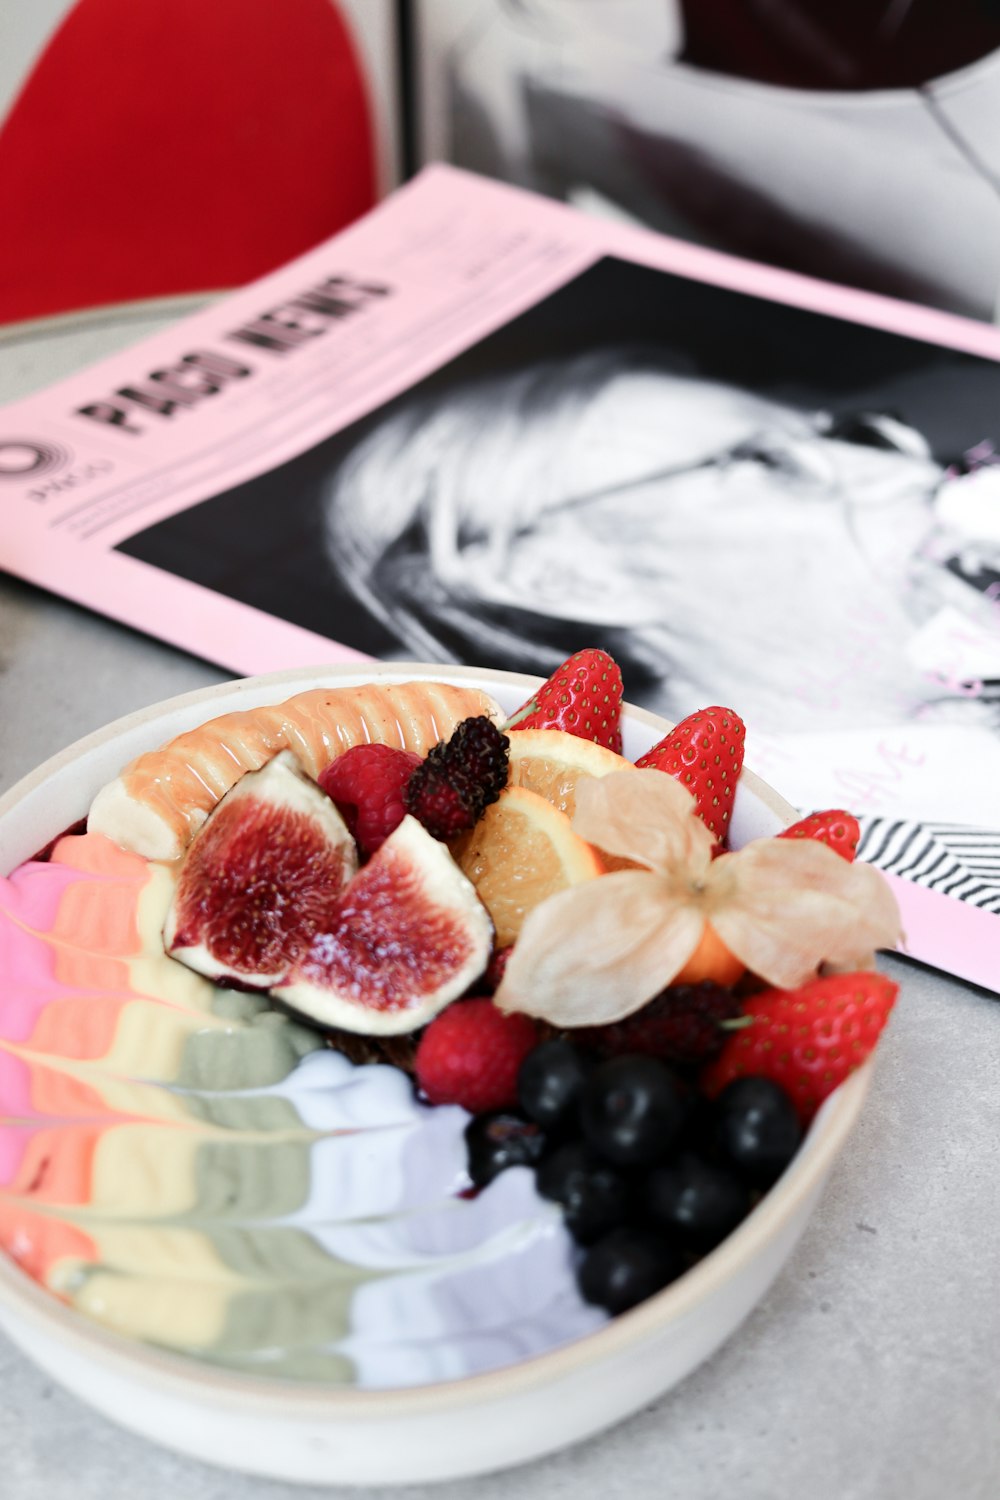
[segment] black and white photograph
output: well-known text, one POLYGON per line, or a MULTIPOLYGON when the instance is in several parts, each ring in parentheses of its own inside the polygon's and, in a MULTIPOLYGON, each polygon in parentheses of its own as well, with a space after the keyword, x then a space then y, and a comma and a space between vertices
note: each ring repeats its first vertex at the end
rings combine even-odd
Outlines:
POLYGON ((1000 427, 1000 367, 987 360, 608 258, 362 421, 277 468, 139 533, 120 546, 143 560, 375 656, 478 662, 545 674, 584 639, 605 646, 621 663, 630 697, 676 719, 706 701, 741 702, 762 731, 853 729, 932 720, 1000 728, 1000 686, 986 674, 968 680, 941 657, 940 622, 958 620, 1000 659, 1000 473, 992 445, 1000 427))
POLYGON ((419 83, 417 114, 423 160, 443 159, 598 211, 629 216, 662 232, 818 276, 995 321, 1000 290, 1000 7, 992 0, 703 0, 416 0, 419 83))
MULTIPOLYGON (((283 465, 141 532, 119 546, 134 557, 376 657, 478 663, 546 675, 583 642, 605 647, 622 666, 627 697, 675 721, 707 703, 733 704, 761 734, 833 733, 940 725, 1000 736, 1000 366, 989 360, 608 257, 371 415, 283 465)), ((935 823, 871 815, 863 820, 862 856, 936 889, 1000 912, 1000 844, 987 808, 954 814, 949 796, 935 823)))

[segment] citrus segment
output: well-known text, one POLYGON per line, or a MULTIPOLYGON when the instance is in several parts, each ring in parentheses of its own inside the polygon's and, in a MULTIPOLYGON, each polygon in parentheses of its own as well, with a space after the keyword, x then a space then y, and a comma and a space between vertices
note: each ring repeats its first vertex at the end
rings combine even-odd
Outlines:
POLYGON ((681 969, 672 979, 671 984, 694 983, 710 980, 725 987, 732 985, 746 972, 746 965, 725 945, 712 925, 706 921, 699 944, 681 969))
POLYGON ((602 777, 617 771, 634 770, 632 762, 601 745, 561 730, 543 729, 539 730, 515 730, 509 734, 509 780, 511 786, 524 788, 542 796, 571 819, 575 809, 575 788, 582 777, 602 777))
POLYGON ((486 811, 473 828, 450 845, 455 861, 474 887, 493 920, 498 948, 515 942, 528 913, 543 900, 561 890, 599 876, 603 868, 595 851, 572 830, 569 818, 538 793, 519 786, 509 786, 486 811))

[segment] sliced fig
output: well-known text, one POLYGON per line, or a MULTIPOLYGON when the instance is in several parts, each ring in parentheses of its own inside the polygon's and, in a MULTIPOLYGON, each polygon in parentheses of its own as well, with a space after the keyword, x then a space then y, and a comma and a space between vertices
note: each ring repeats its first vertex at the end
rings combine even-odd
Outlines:
POLYGON ((265 989, 286 978, 317 932, 329 929, 340 894, 357 871, 357 846, 333 802, 300 768, 291 752, 283 751, 255 772, 246 773, 215 807, 188 848, 167 917, 163 939, 169 954, 208 978, 234 980, 265 989))
POLYGON ((486 909, 444 845, 431 836, 414 817, 408 814, 337 899, 330 924, 314 930, 309 946, 296 961, 288 979, 272 986, 272 992, 289 1006, 322 1025, 374 1036, 399 1035, 421 1027, 484 972, 492 950, 493 926, 486 909))

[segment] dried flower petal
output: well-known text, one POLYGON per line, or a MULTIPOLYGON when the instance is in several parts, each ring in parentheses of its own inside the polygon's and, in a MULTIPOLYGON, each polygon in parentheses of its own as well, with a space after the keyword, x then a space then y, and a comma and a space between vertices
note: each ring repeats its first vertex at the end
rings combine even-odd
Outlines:
POLYGON ((710 919, 723 943, 755 973, 772 985, 792 989, 812 978, 822 963, 853 969, 866 964, 875 949, 895 947, 901 936, 898 907, 887 883, 871 866, 846 862, 820 842, 760 839, 732 855, 719 857, 711 873, 707 906, 710 919))
POLYGON ((901 937, 898 907, 888 885, 872 867, 847 862, 820 842, 765 838, 712 860, 713 837, 694 813, 694 800, 680 784, 656 769, 582 780, 578 786, 574 830, 614 858, 635 861, 646 867, 609 874, 559 893, 531 911, 510 959, 495 1001, 505 1010, 520 1010, 566 1028, 610 1023, 632 1014, 675 978, 697 947, 708 921, 730 952, 766 982, 791 989, 813 977, 822 965, 839 970, 871 966, 874 949, 895 946, 901 937))
POLYGON ((687 880, 696 882, 710 869, 714 838, 696 813, 695 799, 676 779, 654 768, 583 779, 577 785, 573 828, 581 837, 610 854, 633 860, 659 872, 683 871, 687 880))
POLYGON ((530 912, 508 961, 495 1001, 501 1009, 523 1011, 565 1028, 613 1022, 640 1008, 664 986, 664 974, 672 975, 682 967, 699 943, 705 919, 695 907, 669 898, 659 877, 640 871, 609 874, 556 894, 530 912))

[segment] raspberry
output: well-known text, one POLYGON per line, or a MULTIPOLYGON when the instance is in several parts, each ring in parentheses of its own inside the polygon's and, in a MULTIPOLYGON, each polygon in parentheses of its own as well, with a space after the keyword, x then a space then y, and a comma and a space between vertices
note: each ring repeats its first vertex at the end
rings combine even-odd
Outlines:
POLYGON ((720 1053, 730 1033, 721 1023, 732 1020, 741 1014, 742 1004, 733 992, 709 980, 694 984, 682 984, 668 987, 641 1009, 623 1020, 606 1026, 582 1029, 573 1033, 573 1039, 583 1046, 607 1057, 633 1052, 650 1055, 680 1067, 699 1067, 720 1053))
POLYGON ((319 785, 333 800, 358 844, 362 856, 367 857, 374 853, 405 816, 404 791, 415 768, 421 764, 421 758, 414 753, 384 744, 364 744, 352 747, 338 757, 320 774, 319 785))
POLYGON ((488 805, 496 801, 507 782, 509 740, 486 716, 475 716, 460 722, 448 741, 435 745, 411 776, 405 792, 405 806, 436 839, 447 841, 473 826, 488 805))
POLYGON ((432 1104, 458 1103, 474 1114, 508 1108, 516 1104, 517 1078, 521 1063, 537 1042, 536 1024, 526 1015, 502 1013, 488 998, 474 998, 452 1004, 431 1021, 421 1037, 416 1053, 415 1068, 418 1085, 432 1104))

